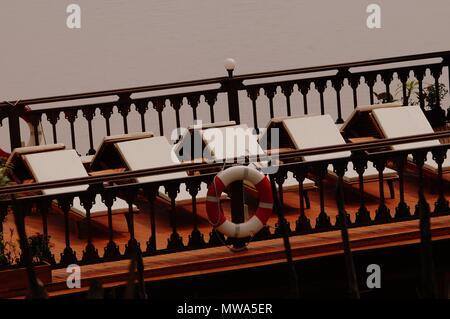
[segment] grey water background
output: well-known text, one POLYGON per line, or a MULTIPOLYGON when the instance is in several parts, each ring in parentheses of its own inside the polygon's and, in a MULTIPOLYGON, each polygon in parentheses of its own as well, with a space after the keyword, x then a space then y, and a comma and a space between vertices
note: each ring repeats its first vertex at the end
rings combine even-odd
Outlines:
MULTIPOLYGON (((0 4, 0 100, 13 100, 155 84, 220 76, 226 75, 223 65, 224 58, 233 57, 238 63, 235 73, 239 74, 328 64, 435 51, 449 50, 450 4, 447 0, 390 0, 299 1, 233 0, 146 1, 142 0, 125 1, 117 0, 42 0, 38 1, 2 0, 0 4), (66 27, 66 6, 74 2, 81 6, 81 30, 71 30, 66 27), (368 29, 366 7, 371 3, 380 4, 382 11, 382 29, 368 29)), ((87 124, 80 113, 76 124, 77 146, 81 154, 88 151, 87 124)), ((269 120, 267 100, 262 94, 258 101, 258 119, 261 127, 269 120)), ((241 97, 241 118, 251 125, 251 105, 244 93, 241 97)), ((351 90, 347 88, 342 93, 344 119, 352 110, 351 90)), ((99 143, 105 132, 103 120, 98 115, 94 123, 95 145, 99 143)), ((326 93, 327 112, 336 117, 334 91, 329 88, 326 93)), ((58 127, 62 142, 70 145, 68 123, 62 118, 58 127)), ((166 134, 175 126, 174 114, 168 106, 164 112, 166 134)), ((221 97, 216 108, 218 120, 227 120, 226 101, 221 97)), ((301 96, 297 91, 292 98, 293 115, 302 114, 301 96)), ((6 120, 0 130, 0 148, 9 149, 6 120)), ((156 113, 152 109, 146 116, 148 128, 158 132, 156 113)), ((318 95, 313 92, 309 96, 309 107, 313 114, 319 112, 318 95)), ((193 118, 189 107, 183 106, 182 111, 182 125, 189 125, 193 118)), ((285 115, 284 98, 280 93, 275 101, 277 115, 285 115)), ((132 113, 129 120, 130 131, 138 131, 140 127, 138 114, 132 113)), ((198 110, 199 117, 205 121, 209 120, 208 106, 202 102, 198 110)), ((121 133, 122 126, 121 118, 117 116, 113 118, 113 133, 121 133)), ((47 141, 51 141, 51 130, 44 116, 44 128, 47 141)), ((361 89, 359 97, 362 104, 368 104, 368 93, 361 89)), ((27 130, 23 127, 23 140, 27 140, 27 130)), ((444 83, 448 83, 448 74, 444 73, 444 83)), ((392 83, 393 92, 398 84, 392 83)))

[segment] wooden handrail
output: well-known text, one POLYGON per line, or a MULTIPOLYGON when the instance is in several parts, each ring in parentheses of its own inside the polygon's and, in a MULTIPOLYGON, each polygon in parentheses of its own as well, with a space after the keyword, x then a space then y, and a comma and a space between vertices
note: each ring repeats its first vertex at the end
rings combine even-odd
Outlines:
MULTIPOLYGON (((30 192, 50 188, 54 188, 74 186, 88 184, 102 184, 106 182, 117 182, 145 176, 158 175, 190 170, 195 170, 218 169, 223 167, 224 163, 211 163, 202 162, 198 163, 183 163, 169 166, 162 168, 157 168, 137 170, 118 173, 107 174, 100 176, 93 176, 57 181, 29 184, 13 185, 0 188, 0 195, 24 192, 30 192)), ((450 137, 450 131, 443 131, 434 133, 417 135, 406 137, 383 139, 373 141, 321 147, 311 148, 287 152, 279 155, 279 160, 296 159, 300 157, 346 151, 365 152, 371 149, 375 149, 400 144, 404 144, 450 137)), ((438 145, 418 148, 413 150, 429 150, 441 148, 450 148, 450 144, 442 144, 438 145)), ((288 163, 289 166, 296 165, 308 165, 312 162, 302 162, 288 163)), ((407 150, 391 151, 391 153, 402 153, 407 152, 407 150)), ((239 160, 244 161, 246 157, 238 157, 233 160, 235 161, 239 160)), ((322 160, 316 162, 329 162, 334 160, 322 160)), ((199 176, 193 176, 189 178, 199 178, 199 176)), ((235 163, 231 163, 225 166, 233 165, 235 163)))
MULTIPOLYGON (((435 58, 450 58, 450 51, 441 51, 439 52, 415 54, 411 55, 360 61, 358 62, 332 64, 319 66, 290 69, 277 71, 261 72, 234 76, 233 79, 241 81, 262 78, 266 78, 325 71, 330 70, 347 70, 356 67, 372 66, 382 64, 387 64, 421 60, 435 58)), ((20 100, 20 105, 28 105, 59 102, 64 101, 85 99, 112 96, 129 95, 134 93, 149 92, 153 91, 214 84, 221 83, 230 79, 227 77, 215 77, 215 78, 167 83, 163 84, 108 90, 74 94, 20 100)), ((9 107, 17 101, 0 102, 0 107, 9 107)))

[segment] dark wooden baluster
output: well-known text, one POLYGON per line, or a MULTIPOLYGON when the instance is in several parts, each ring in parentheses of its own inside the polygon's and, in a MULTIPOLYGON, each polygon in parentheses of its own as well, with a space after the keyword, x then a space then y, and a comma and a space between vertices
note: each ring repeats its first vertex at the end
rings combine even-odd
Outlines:
POLYGON ((359 183, 360 206, 357 213, 356 212, 355 224, 360 225, 365 225, 370 223, 371 221, 370 213, 367 208, 365 204, 364 178, 364 173, 367 168, 367 159, 363 152, 355 152, 352 160, 354 169, 358 173, 359 183))
POLYGON ((65 247, 60 259, 60 264, 65 265, 76 264, 77 262, 76 252, 71 248, 70 243, 70 235, 69 214, 73 201, 73 197, 66 196, 58 199, 58 203, 60 207, 64 214, 65 241, 65 247))
POLYGON ((76 150, 76 143, 75 130, 74 123, 77 118, 77 116, 78 110, 66 110, 68 111, 64 111, 65 117, 68 121, 70 123, 71 137, 72 145, 72 149, 76 150))
POLYGON ((317 164, 314 168, 314 173, 316 177, 316 184, 318 185, 319 191, 320 207, 320 211, 319 215, 316 219, 315 229, 321 229, 328 228, 332 226, 330 219, 325 210, 325 205, 324 184, 324 180, 327 174, 327 164, 317 164))
POLYGON ((359 299, 360 297, 354 262, 351 249, 348 231, 348 227, 351 223, 349 214, 345 211, 344 198, 344 190, 343 192, 344 185, 343 178, 347 168, 347 159, 335 161, 333 164, 333 169, 338 177, 336 193, 336 202, 338 209, 338 214, 336 220, 336 226, 340 226, 342 240, 347 274, 347 280, 350 297, 353 299, 359 299))
POLYGON ((291 109, 290 96, 292 95, 293 89, 293 83, 283 83, 281 86, 281 90, 283 94, 284 94, 286 98, 287 116, 291 116, 291 109))
POLYGON ((86 218, 84 222, 87 228, 87 244, 83 252, 82 261, 87 263, 95 261, 100 258, 98 252, 93 243, 92 238, 91 212, 92 207, 95 203, 95 194, 89 191, 88 192, 80 196, 80 202, 86 212, 86 218))
POLYGON ((113 111, 113 106, 111 105, 105 105, 100 107, 100 112, 104 119, 105 119, 106 131, 106 135, 109 136, 111 135, 110 119, 112 115, 113 111))
POLYGON ((425 107, 424 93, 423 90, 423 81, 425 74, 426 69, 422 67, 418 67, 413 70, 414 72, 414 76, 417 78, 419 86, 419 101, 420 107, 421 107, 423 111, 425 107))
POLYGON ((188 247, 195 248, 199 248, 205 246, 204 235, 199 231, 198 226, 197 206, 196 197, 201 188, 201 181, 191 181, 185 185, 189 193, 192 197, 193 226, 194 225, 193 230, 189 236, 188 247))
POLYGON ((140 245, 138 241, 137 241, 135 237, 134 218, 134 204, 136 200, 138 192, 138 189, 134 188, 127 188, 125 195, 125 199, 128 205, 128 211, 125 216, 130 236, 130 238, 125 246, 125 255, 130 257, 136 252, 140 252, 140 245))
POLYGON ((174 183, 170 183, 165 186, 165 190, 169 197, 171 202, 170 222, 172 230, 172 232, 169 239, 168 238, 168 242, 167 249, 179 249, 184 248, 183 240, 177 231, 177 215, 176 198, 179 191, 179 184, 174 183))
MULTIPOLYGON (((48 230, 48 213, 51 206, 51 200, 43 199, 41 199, 37 204, 39 211, 41 215, 43 231, 44 238, 47 240, 49 239, 48 230)), ((50 250, 45 249, 43 252, 43 260, 53 265, 57 264, 56 263, 55 259, 53 254, 51 254, 50 250)))
POLYGON ((302 95, 303 99, 304 116, 308 114, 308 110, 307 95, 310 89, 311 82, 306 80, 302 81, 299 81, 297 84, 299 90, 302 95))
POLYGON ((96 108, 92 107, 87 107, 82 109, 82 113, 84 118, 87 120, 88 124, 89 143, 90 147, 88 152, 87 155, 94 155, 96 151, 95 151, 94 147, 93 134, 92 121, 94 117, 96 112, 96 108))
POLYGON ((174 96, 170 98, 169 98, 171 106, 175 110, 175 114, 177 133, 178 137, 182 136, 181 135, 181 129, 180 131, 181 126, 180 113, 180 109, 183 104, 183 97, 181 96, 174 96))
POLYGON ((104 250, 104 254, 103 258, 108 259, 114 259, 120 257, 120 252, 119 247, 114 241, 114 236, 112 216, 112 207, 114 203, 116 197, 110 192, 104 192, 102 195, 102 201, 107 208, 108 222, 108 228, 109 240, 104 250))
MULTIPOLYGON (((212 230, 210 231, 209 236, 208 246, 221 246, 225 244, 226 242, 225 236, 214 228, 212 226, 212 230)), ((213 181, 214 177, 207 177, 206 180, 208 187, 210 187, 213 181)), ((218 194, 219 197, 222 194, 218 194)))
POLYGON ((411 217, 410 208, 406 203, 405 201, 404 192, 404 173, 407 162, 407 156, 406 154, 402 154, 397 157, 395 162, 397 171, 399 176, 399 191, 400 201, 396 208, 395 218, 401 219, 411 217))
POLYGON ((357 89, 360 83, 360 76, 358 75, 354 76, 350 76, 348 79, 351 89, 352 87, 353 101, 353 105, 355 109, 358 105, 357 90, 357 89))
POLYGON ((145 115, 148 109, 148 100, 140 100, 134 102, 136 110, 140 115, 141 124, 141 128, 142 132, 145 132, 146 130, 145 115))
POLYGON ((277 90, 277 86, 275 85, 267 85, 265 86, 264 87, 264 93, 267 97, 269 101, 269 104, 270 118, 274 118, 274 109, 273 100, 277 90))
POLYGON ((118 100, 117 103, 117 108, 123 119, 123 126, 124 134, 128 134, 128 124, 127 117, 131 110, 131 107, 132 101, 130 97, 130 94, 123 94, 125 95, 120 95, 118 100))
POLYGON ((251 99, 252 103, 253 119, 254 127, 257 131, 258 134, 259 132, 257 114, 257 106, 256 101, 259 96, 260 88, 258 87, 250 87, 248 88, 247 89, 247 94, 250 99, 251 99))
MULTIPOLYGON (((424 198, 424 180, 423 167, 427 157, 427 151, 421 150, 417 150, 412 153, 413 157, 413 161, 415 164, 417 168, 418 174, 418 186, 419 202, 416 204, 415 209, 414 216, 419 216, 420 196, 422 194, 424 198)), ((428 203, 425 204, 428 205, 428 203)))
POLYGON ((420 270, 421 268, 421 290, 420 292, 423 298, 432 298, 436 297, 436 287, 432 249, 432 242, 430 220, 430 208, 425 198, 424 191, 423 168, 427 155, 426 151, 419 150, 414 152, 413 153, 413 160, 417 167, 419 176, 418 195, 419 199, 416 206, 415 215, 419 217, 419 223, 421 239, 420 247, 421 265, 420 270))
POLYGON ((402 69, 397 72, 398 77, 402 85, 402 91, 403 105, 406 106, 409 104, 409 97, 407 91, 407 86, 406 86, 409 76, 409 70, 406 70, 402 69))
MULTIPOLYGON (((284 211, 283 206, 284 208, 283 197, 283 184, 287 176, 286 177, 287 172, 286 170, 280 167, 276 173, 274 174, 272 178, 276 183, 278 190, 278 198, 279 198, 278 202, 280 205, 280 212, 284 211)), ((289 232, 291 232, 291 229, 290 224, 284 216, 280 214, 282 218, 281 220, 279 217, 278 221, 275 226, 275 235, 279 236, 283 235, 282 231, 283 227, 282 224, 284 224, 286 228, 285 229, 289 232)))
POLYGON ((196 121, 197 119, 197 108, 200 102, 200 95, 198 94, 192 94, 187 96, 187 100, 189 105, 191 106, 193 115, 193 120, 196 121))
POLYGON ((376 73, 371 73, 364 75, 365 81, 369 88, 369 94, 370 104, 374 104, 374 91, 373 89, 376 82, 377 77, 376 73))
POLYGON ((162 136, 164 135, 164 131, 163 122, 162 113, 165 107, 165 98, 155 98, 151 100, 153 107, 157 112, 158 114, 159 127, 160 131, 160 136, 162 136))
POLYGON ((60 118, 60 112, 58 111, 50 111, 46 113, 47 120, 48 120, 52 127, 52 129, 53 143, 55 144, 58 142, 56 125, 60 118))
POLYGON ((385 103, 392 102, 393 98, 390 92, 390 85, 393 79, 393 72, 391 71, 385 71, 381 73, 381 78, 382 80, 385 84, 386 96, 383 101, 385 103))
POLYGON ((311 230, 312 229, 310 221, 308 217, 306 217, 305 210, 305 194, 304 190, 303 183, 306 177, 306 172, 300 168, 299 168, 295 170, 294 174, 296 179, 299 184, 298 195, 299 193, 299 201, 300 213, 298 218, 296 221, 296 232, 302 233, 303 232, 307 232, 311 230))
POLYGON ((438 176, 439 180, 438 185, 439 189, 438 193, 438 198, 435 204, 434 214, 438 215, 442 215, 449 214, 450 212, 449 202, 446 200, 444 192, 445 190, 445 185, 443 177, 443 170, 442 165, 446 157, 447 149, 437 149, 432 151, 433 156, 433 160, 438 164, 438 176))
POLYGON ((432 67, 431 66, 430 72, 431 70, 431 75, 432 75, 435 81, 434 86, 435 84, 435 101, 431 101, 435 103, 432 106, 436 108, 441 108, 440 94, 440 88, 439 79, 442 74, 442 67, 441 65, 437 65, 432 67))
POLYGON ((314 81, 316 90, 319 92, 320 98, 320 103, 321 115, 323 115, 325 114, 324 97, 324 92, 327 86, 327 80, 325 79, 318 79, 314 81))
POLYGON ((337 112, 337 117, 336 124, 340 124, 344 123, 342 116, 341 96, 340 93, 343 86, 343 77, 339 76, 337 76, 330 82, 332 82, 332 86, 336 92, 337 112))
POLYGON ((391 220, 390 209, 386 206, 385 202, 384 185, 384 177, 383 172, 387 164, 386 159, 382 158, 378 158, 374 160, 374 166, 377 170, 378 171, 379 193, 379 198, 380 202, 375 214, 375 221, 379 222, 383 222, 391 220))
POLYGON ((149 186, 144 189, 144 193, 147 199, 149 204, 149 208, 150 212, 149 211, 150 225, 150 232, 149 239, 147 242, 146 254, 150 254, 154 253, 157 249, 156 232, 155 209, 155 203, 156 197, 158 193, 158 186, 149 186))
POLYGON ((278 194, 281 206, 282 205, 284 205, 284 199, 283 184, 287 177, 287 173, 285 169, 280 168, 279 167, 278 172, 275 176, 275 180, 278 188, 278 194))
POLYGON ((210 115, 210 119, 211 123, 215 123, 214 108, 214 106, 217 101, 217 92, 208 92, 204 94, 205 102, 209 105, 210 115))
POLYGON ((335 226, 341 227, 341 232, 343 232, 342 236, 345 241, 345 234, 348 240, 347 228, 351 223, 350 215, 345 211, 344 204, 343 181, 343 177, 347 171, 348 159, 342 159, 340 160, 335 160, 333 164, 333 169, 334 173, 338 176, 337 185, 337 194, 336 198, 338 209, 338 214, 336 217, 336 221, 335 226))
POLYGON ((28 116, 31 123, 33 127, 34 141, 35 145, 40 145, 39 136, 39 125, 41 124, 41 120, 42 114, 33 113, 28 116))

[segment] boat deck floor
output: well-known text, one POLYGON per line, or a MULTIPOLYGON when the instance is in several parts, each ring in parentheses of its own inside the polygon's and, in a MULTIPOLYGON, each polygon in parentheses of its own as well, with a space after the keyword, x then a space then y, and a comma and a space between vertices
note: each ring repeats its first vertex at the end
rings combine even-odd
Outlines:
MULTIPOLYGON (((282 238, 251 242, 245 250, 237 252, 232 251, 226 247, 217 247, 144 257, 145 280, 149 281, 211 273, 285 262, 284 248, 282 238)), ((395 246, 418 242, 420 237, 418 219, 400 222, 352 228, 349 231, 352 249, 365 250, 387 246, 395 246)), ((82 266, 82 288, 68 290, 66 284, 67 274, 65 269, 56 269, 52 271, 52 283, 47 287, 51 296, 87 290, 90 282, 94 278, 103 282, 105 287, 122 285, 127 281, 129 261, 123 260, 82 266)), ((294 259, 307 259, 342 253, 340 231, 335 230, 304 235, 292 236, 291 241, 294 259)), ((64 217, 56 210, 48 215, 48 232, 51 236, 52 251, 57 261, 64 248, 64 217)), ((156 217, 157 243, 158 249, 165 249, 171 232, 169 207, 160 207, 155 211, 156 217)), ((144 206, 134 219, 135 237, 144 249, 150 234, 150 220, 148 210, 144 206)), ((185 245, 192 230, 192 208, 189 205, 177 208, 177 229, 185 245)), ((94 219, 94 244, 101 256, 108 241, 107 216, 94 219)), ((285 215, 293 229, 299 213, 299 197, 297 191, 284 192, 285 215)), ((113 216, 114 240, 123 252, 129 239, 129 235, 125 218, 120 214, 113 216)), ((450 216, 432 217, 433 239, 450 238, 450 216)), ((325 209, 333 224, 337 214, 335 199, 335 181, 326 181, 325 186, 325 209)), ((365 184, 365 203, 373 219, 379 203, 378 182, 365 184)), ((405 179, 405 200, 413 213, 417 198, 417 178, 409 175, 405 179)), ((345 208, 353 221, 359 206, 359 191, 355 188, 347 188, 345 192, 346 202, 345 208)), ((305 211, 313 227, 319 212, 319 191, 310 191, 311 208, 305 211)), ((27 236, 38 232, 42 233, 42 218, 36 213, 26 217, 26 226, 27 236)), ((205 205, 200 202, 197 206, 199 218, 199 229, 208 241, 211 228, 206 217, 205 205)), ((79 239, 75 222, 71 226, 71 245, 80 259, 86 244, 86 239, 79 239)), ((398 182, 395 182, 395 199, 386 198, 386 203, 393 216, 399 198, 398 182)), ((425 186, 426 198, 432 210, 438 195, 430 190, 432 183, 425 186)), ((14 227, 13 215, 9 214, 3 226, 6 233, 14 227)), ((273 232, 276 219, 274 215, 269 222, 273 232)), ((226 201, 223 205, 226 214, 229 214, 229 205, 226 201)), ((389 193, 385 186, 385 194, 389 193)), ((251 206, 250 213, 255 210, 251 206)))

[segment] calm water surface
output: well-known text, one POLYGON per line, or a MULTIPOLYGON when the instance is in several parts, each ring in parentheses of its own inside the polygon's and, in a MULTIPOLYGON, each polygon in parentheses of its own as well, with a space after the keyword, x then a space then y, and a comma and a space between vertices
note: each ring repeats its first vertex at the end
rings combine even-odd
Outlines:
MULTIPOLYGON (((50 1, 2 0, 0 4, 0 31, 1 47, 0 70, 0 100, 11 100, 153 84, 225 75, 223 60, 229 56, 238 61, 237 74, 334 63, 449 49, 448 34, 450 27, 450 4, 447 0, 421 1, 417 0, 377 1, 350 0, 342 1, 304 1, 294 0, 276 1, 252 0, 206 1, 196 0, 184 1, 140 0, 128 1, 108 0, 50 1), (370 30, 366 27, 366 6, 374 1, 382 7, 382 29, 370 30), (82 26, 80 30, 69 30, 66 26, 66 5, 77 2, 82 8, 82 26)), ((9 148, 5 125, 0 130, 0 147, 9 148)), ((86 140, 86 125, 80 122, 77 126, 77 138, 86 140)), ((105 131, 101 121, 95 124, 97 144, 105 131)), ((344 115, 351 111, 350 94, 344 94, 344 115)), ((139 129, 138 116, 130 118, 131 129, 139 129)), ((207 106, 201 105, 198 114, 208 120, 207 106)), ((149 126, 156 130, 156 120, 149 115, 149 126)), ((120 119, 115 119, 115 132, 120 132, 120 119)), ((192 117, 190 111, 185 107, 183 119, 192 117)), ((243 110, 243 118, 249 121, 250 111, 243 110)), ((80 145, 81 152, 88 151, 85 143, 80 145)), ((169 111, 166 115, 169 122, 174 122, 169 111)), ((261 124, 265 124, 268 116, 262 115, 261 124)), ((47 138, 51 136, 49 127, 45 126, 47 138)), ((300 103, 300 97, 294 97, 293 104, 300 103)), ((70 144, 66 133, 62 141, 70 144)), ((69 133, 62 123, 60 128, 69 133)), ((266 106, 262 106, 267 114, 266 106)))

